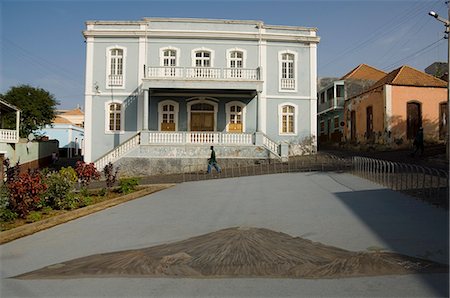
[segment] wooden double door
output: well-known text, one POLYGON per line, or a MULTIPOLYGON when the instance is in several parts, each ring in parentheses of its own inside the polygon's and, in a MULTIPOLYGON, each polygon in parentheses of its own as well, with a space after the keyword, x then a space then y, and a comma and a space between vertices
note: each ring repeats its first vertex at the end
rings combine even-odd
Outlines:
POLYGON ((191 112, 191 117, 190 130, 193 131, 214 131, 214 112, 191 112))

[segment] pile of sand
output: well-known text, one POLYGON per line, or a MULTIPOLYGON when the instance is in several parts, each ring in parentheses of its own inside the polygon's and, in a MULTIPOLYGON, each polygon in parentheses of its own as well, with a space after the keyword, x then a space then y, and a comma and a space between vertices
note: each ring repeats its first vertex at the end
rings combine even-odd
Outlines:
POLYGON ((427 272, 448 272, 448 266, 421 259, 385 252, 352 252, 297 237, 292 237, 286 234, 265 229, 253 228, 229 228, 178 242, 141 249, 93 255, 53 265, 15 277, 23 279, 70 278, 94 277, 249 277, 325 278, 334 278, 427 272))

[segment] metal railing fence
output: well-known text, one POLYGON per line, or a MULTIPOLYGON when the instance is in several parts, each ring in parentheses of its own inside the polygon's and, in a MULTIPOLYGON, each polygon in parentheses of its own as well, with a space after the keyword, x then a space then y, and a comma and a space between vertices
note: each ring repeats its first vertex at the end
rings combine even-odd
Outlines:
POLYGON ((352 174, 367 179, 394 190, 403 192, 415 197, 422 199, 432 204, 440 206, 448 209, 449 203, 449 174, 443 170, 415 165, 375 159, 371 158, 354 156, 352 159, 352 174))
POLYGON ((219 174, 213 169, 211 174, 206 173, 207 165, 189 165, 184 167, 180 173, 141 177, 140 184, 165 183, 177 183, 215 179, 283 173, 322 171, 346 172, 374 182, 396 191, 402 192, 437 206, 448 209, 449 205, 449 175, 445 171, 426 167, 355 156, 350 159, 342 158, 327 154, 317 154, 312 156, 304 156, 290 157, 288 162, 273 159, 269 160, 263 160, 257 164, 252 164, 236 161, 226 165, 219 174))

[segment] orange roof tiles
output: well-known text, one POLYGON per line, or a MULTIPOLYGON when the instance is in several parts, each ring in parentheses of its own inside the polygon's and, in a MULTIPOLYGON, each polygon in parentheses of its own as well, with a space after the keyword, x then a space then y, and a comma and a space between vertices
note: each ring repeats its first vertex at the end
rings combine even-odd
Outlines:
POLYGON ((373 67, 366 64, 360 64, 355 68, 341 78, 341 80, 349 79, 353 79, 368 80, 377 81, 384 77, 386 74, 386 72, 377 69, 373 67))
POLYGON ((65 118, 63 117, 57 116, 53 119, 52 123, 55 124, 73 124, 72 122, 65 118))
POLYGON ((72 110, 71 110, 61 113, 61 115, 84 115, 84 113, 80 110, 82 109, 77 108, 72 110))

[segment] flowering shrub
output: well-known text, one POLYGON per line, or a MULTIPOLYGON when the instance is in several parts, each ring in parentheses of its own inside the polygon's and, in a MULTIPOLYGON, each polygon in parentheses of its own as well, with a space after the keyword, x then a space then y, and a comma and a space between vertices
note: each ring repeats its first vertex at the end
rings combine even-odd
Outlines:
POLYGON ((106 184, 108 189, 110 189, 115 183, 117 179, 117 176, 119 168, 116 168, 114 172, 114 167, 112 163, 110 162, 104 167, 103 172, 106 179, 106 184))
POLYGON ((11 166, 11 162, 10 162, 9 158, 7 158, 3 160, 3 164, 6 170, 6 174, 7 182, 15 180, 19 175, 20 171, 19 161, 13 166, 11 166))
POLYGON ((46 189, 46 185, 42 182, 42 178, 39 172, 27 172, 19 174, 17 178, 7 183, 7 187, 9 191, 9 206, 8 206, 10 210, 17 213, 20 217, 25 218, 29 212, 34 210, 38 207, 41 200, 41 195, 46 189))
POLYGON ((95 167, 96 166, 92 163, 87 164, 83 161, 77 161, 75 170, 77 174, 78 178, 78 179, 83 187, 87 187, 91 182, 93 180, 97 180, 100 178, 100 174, 95 167))
POLYGON ((66 168, 61 168, 59 172, 51 172, 46 175, 43 182, 47 185, 47 189, 43 195, 44 204, 52 208, 57 209, 72 209, 76 206, 74 205, 75 199, 73 193, 75 189, 75 185, 77 181, 77 175, 74 169, 70 167, 66 168))

